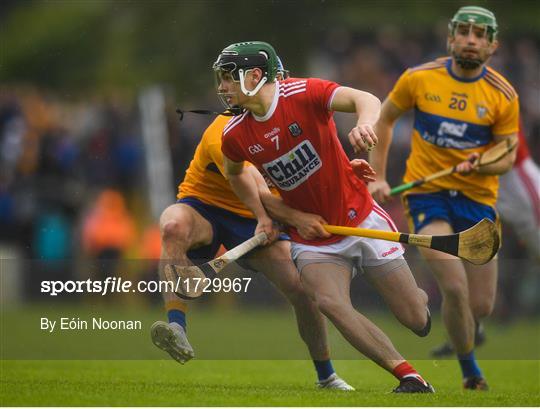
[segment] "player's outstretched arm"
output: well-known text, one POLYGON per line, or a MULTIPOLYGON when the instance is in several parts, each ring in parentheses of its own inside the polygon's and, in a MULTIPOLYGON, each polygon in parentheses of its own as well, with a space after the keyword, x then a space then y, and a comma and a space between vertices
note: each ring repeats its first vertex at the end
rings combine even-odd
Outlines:
POLYGON ((298 232, 301 237, 307 240, 313 240, 317 238, 326 238, 332 236, 322 226, 328 223, 319 215, 303 212, 288 206, 284 203, 282 198, 275 196, 270 193, 264 193, 261 197, 264 206, 272 218, 285 224, 294 227, 298 232))
POLYGON ((392 133, 394 125, 397 120, 403 113, 398 107, 387 98, 383 103, 379 119, 375 125, 374 130, 378 137, 379 142, 375 148, 369 153, 369 161, 376 174, 376 181, 368 185, 368 189, 378 203, 383 203, 390 198, 390 187, 386 179, 387 158, 392 139, 392 133))
POLYGON ((370 93, 347 87, 339 87, 336 91, 330 105, 331 110, 341 112, 356 113, 357 117, 357 124, 350 132, 348 136, 350 142, 355 152, 357 153, 370 150, 377 144, 377 136, 373 129, 373 127, 379 117, 381 104, 379 99, 370 93))
POLYGON ((297 230, 299 235, 306 240, 313 240, 317 238, 326 238, 332 236, 324 229, 323 225, 328 223, 319 215, 303 212, 288 206, 284 203, 282 198, 275 196, 270 193, 265 193, 261 195, 261 199, 268 213, 276 220, 293 227, 297 230))
POLYGON ((250 209, 257 219, 258 223, 255 233, 265 232, 269 238, 269 242, 273 241, 277 238, 278 232, 273 226, 273 222, 266 212, 264 207, 260 199, 259 192, 257 184, 251 174, 244 169, 244 162, 235 162, 223 155, 224 168, 226 178, 228 179, 233 190, 240 200, 250 209))
POLYGON ((248 167, 245 171, 251 173, 259 189, 260 198, 267 212, 273 219, 285 224, 296 228, 301 237, 307 240, 312 240, 318 237, 327 237, 332 236, 321 226, 328 223, 320 216, 310 213, 303 212, 292 208, 286 205, 281 197, 272 194, 264 178, 255 167, 248 167))

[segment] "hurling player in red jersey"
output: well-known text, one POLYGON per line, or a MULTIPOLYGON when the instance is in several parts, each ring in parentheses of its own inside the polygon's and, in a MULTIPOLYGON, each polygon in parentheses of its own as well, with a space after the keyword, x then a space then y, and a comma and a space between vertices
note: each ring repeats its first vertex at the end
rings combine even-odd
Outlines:
POLYGON ((222 51, 214 65, 219 96, 228 108, 235 109, 237 114, 224 128, 222 142, 225 171, 236 194, 252 210, 258 221, 257 232, 265 231, 273 241, 277 234, 265 207, 273 216, 290 224, 291 253, 301 275, 303 286, 315 301, 321 312, 329 318, 352 346, 398 378, 400 385, 393 390, 398 393, 431 392, 435 391, 398 352, 388 337, 375 325, 352 307, 350 299, 350 281, 356 270, 361 270, 382 296, 400 322, 422 337, 428 334, 430 326, 427 296, 417 285, 404 259, 402 246, 378 240, 328 235, 322 227, 323 223, 391 230, 396 229, 389 216, 373 201, 365 185, 356 175, 338 139, 332 111, 357 113, 357 125, 348 135, 355 150, 366 150, 375 145, 378 140, 372 129, 380 110, 380 101, 370 94, 316 78, 304 79, 293 78, 276 82, 277 56, 272 46, 263 42, 247 42, 230 45, 222 51), (283 200, 271 198, 252 175, 244 171, 244 160, 253 163, 278 189, 283 200), (293 217, 295 212, 303 215, 293 217))

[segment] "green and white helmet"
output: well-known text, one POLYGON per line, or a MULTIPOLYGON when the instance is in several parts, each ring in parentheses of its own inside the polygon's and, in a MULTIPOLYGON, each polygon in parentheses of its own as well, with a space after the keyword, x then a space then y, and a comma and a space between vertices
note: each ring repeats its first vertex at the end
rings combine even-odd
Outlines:
POLYGON ((448 26, 450 35, 454 37, 456 27, 460 24, 470 24, 478 26, 484 26, 487 32, 488 38, 490 42, 494 41, 496 38, 498 30, 497 22, 494 13, 482 7, 474 6, 466 6, 460 8, 453 17, 448 26))
POLYGON ((218 81, 223 72, 227 72, 231 74, 234 80, 240 82, 241 89, 244 94, 248 96, 253 96, 260 90, 265 83, 270 83, 275 81, 278 70, 278 57, 273 47, 269 43, 258 41, 251 41, 232 44, 222 50, 213 66, 218 81), (247 90, 244 82, 246 73, 255 68, 259 68, 263 71, 263 76, 261 80, 253 90, 247 90))

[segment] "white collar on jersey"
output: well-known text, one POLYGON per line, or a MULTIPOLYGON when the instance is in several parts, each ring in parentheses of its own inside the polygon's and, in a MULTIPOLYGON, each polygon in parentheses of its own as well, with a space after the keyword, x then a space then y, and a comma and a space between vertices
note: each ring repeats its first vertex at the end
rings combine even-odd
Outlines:
POLYGON ((271 104, 267 112, 264 116, 258 116, 253 113, 251 113, 254 119, 259 122, 264 122, 268 120, 274 113, 276 109, 278 103, 279 97, 279 90, 280 86, 279 81, 275 80, 275 92, 272 103, 271 104))

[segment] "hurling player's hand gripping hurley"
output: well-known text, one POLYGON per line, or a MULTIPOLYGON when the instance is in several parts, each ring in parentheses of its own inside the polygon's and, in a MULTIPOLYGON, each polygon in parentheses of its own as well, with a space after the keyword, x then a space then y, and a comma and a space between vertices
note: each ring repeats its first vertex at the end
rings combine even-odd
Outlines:
POLYGON ((328 225, 323 226, 329 233, 347 236, 357 236, 403 243, 411 245, 429 248, 453 255, 461 258, 477 265, 486 263, 494 257, 499 248, 500 240, 497 225, 488 219, 484 219, 472 227, 462 232, 449 235, 432 235, 414 234, 348 227, 328 225))
MULTIPOLYGON (((474 168, 477 169, 489 165, 498 161, 514 150, 516 148, 518 141, 517 136, 512 138, 507 138, 484 152, 474 163, 474 168)), ((390 195, 396 195, 414 187, 420 186, 426 183, 439 178, 450 175, 456 172, 457 166, 456 166, 445 169, 420 179, 391 188, 390 195)))
POLYGON ((201 296, 205 285, 202 285, 201 280, 205 279, 208 275, 217 274, 225 268, 226 266, 235 261, 250 251, 263 244, 267 239, 267 234, 263 232, 258 234, 216 258, 199 266, 181 266, 169 264, 164 267, 164 273, 167 280, 173 283, 175 287, 175 292, 179 297, 187 299, 197 298, 201 296), (200 285, 194 285, 198 281, 200 285))

